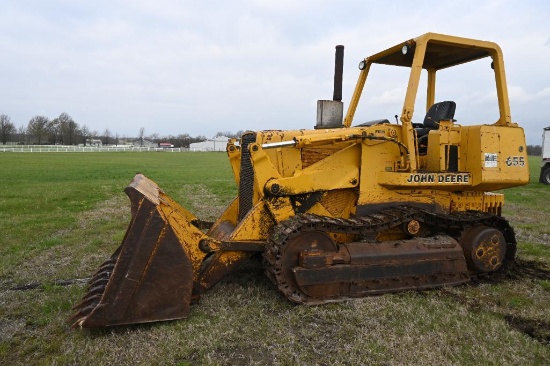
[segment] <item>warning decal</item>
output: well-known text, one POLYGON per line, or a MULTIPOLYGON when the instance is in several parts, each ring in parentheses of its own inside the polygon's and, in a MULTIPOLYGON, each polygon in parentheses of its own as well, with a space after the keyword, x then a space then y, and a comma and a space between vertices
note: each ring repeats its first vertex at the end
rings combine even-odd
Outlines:
POLYGON ((498 165, 498 154, 496 153, 485 153, 484 156, 484 167, 487 168, 496 168, 498 165))

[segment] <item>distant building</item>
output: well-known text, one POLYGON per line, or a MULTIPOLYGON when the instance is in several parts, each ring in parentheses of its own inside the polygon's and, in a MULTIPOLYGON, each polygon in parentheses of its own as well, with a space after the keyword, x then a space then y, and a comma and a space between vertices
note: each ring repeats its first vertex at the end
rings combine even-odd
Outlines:
POLYGON ((169 142, 159 142, 158 145, 159 148, 172 148, 175 146, 169 142))
POLYGON ((220 136, 204 141, 196 143, 191 143, 189 147, 189 151, 226 151, 226 146, 229 138, 225 136, 220 136))
POLYGON ((99 139, 87 139, 86 142, 87 146, 91 146, 100 147, 102 146, 102 141, 99 139))

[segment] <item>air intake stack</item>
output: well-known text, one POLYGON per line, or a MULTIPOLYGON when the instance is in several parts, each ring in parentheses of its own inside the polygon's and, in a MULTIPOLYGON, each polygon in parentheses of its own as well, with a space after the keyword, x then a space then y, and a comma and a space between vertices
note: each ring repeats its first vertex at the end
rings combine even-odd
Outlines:
POLYGON ((339 128, 343 127, 343 113, 342 90, 343 68, 344 50, 344 46, 337 44, 335 54, 335 62, 334 85, 333 100, 318 100, 317 105, 317 123, 314 129, 339 128))

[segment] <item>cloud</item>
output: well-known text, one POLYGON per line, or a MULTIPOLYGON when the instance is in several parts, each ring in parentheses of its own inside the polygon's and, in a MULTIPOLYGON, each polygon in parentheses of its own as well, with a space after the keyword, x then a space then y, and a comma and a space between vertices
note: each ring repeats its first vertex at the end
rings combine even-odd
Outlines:
MULTIPOLYGON (((17 125, 26 124, 34 114, 44 114, 52 118, 66 111, 79 123, 99 131, 109 127, 113 133, 133 135, 143 126, 151 133, 167 134, 190 133, 210 136, 221 130, 310 128, 314 125, 316 100, 331 98, 335 44, 346 45, 344 76, 344 103, 349 102, 358 73, 357 64, 363 57, 429 31, 497 41, 504 48, 511 99, 516 114, 539 110, 547 101, 550 73, 545 66, 550 62, 549 35, 542 25, 550 13, 547 2, 534 2, 529 7, 518 1, 411 2, 397 1, 384 4, 355 0, 337 3, 330 1, 280 1, 240 0, 225 2, 159 0, 155 2, 120 0, 75 1, 54 0, 47 2, 12 2, 4 6, 0 16, 0 43, 3 53, 0 63, 3 85, 0 91, 0 113, 8 114, 17 125)), ((442 78, 441 97, 455 97, 462 118, 484 115, 494 95, 494 85, 483 80, 484 68, 442 78), (466 75, 476 81, 465 86, 466 75)), ((400 112, 407 81, 400 71, 381 71, 380 77, 370 76, 363 100, 370 106, 360 106, 356 117, 367 120, 392 117, 400 112)), ((416 111, 423 111, 425 102, 421 101, 421 85, 416 111)))
POLYGON ((521 86, 513 86, 511 85, 508 87, 510 100, 512 100, 517 103, 521 103, 524 104, 533 102, 533 103, 538 105, 543 104, 550 104, 550 87, 546 87, 541 90, 534 92, 530 92, 526 90, 521 86))

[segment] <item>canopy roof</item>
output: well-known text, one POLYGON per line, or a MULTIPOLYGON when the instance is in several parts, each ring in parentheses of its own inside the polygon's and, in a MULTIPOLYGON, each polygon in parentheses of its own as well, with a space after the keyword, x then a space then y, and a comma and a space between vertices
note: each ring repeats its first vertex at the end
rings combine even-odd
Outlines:
POLYGON ((438 70, 490 56, 492 54, 500 52, 499 46, 495 43, 433 33, 428 33, 419 37, 404 42, 369 57, 368 60, 373 63, 411 67, 415 48, 420 42, 427 42, 427 47, 422 67, 425 69, 434 69, 438 70), (405 56, 402 52, 403 46, 411 47, 405 56))

